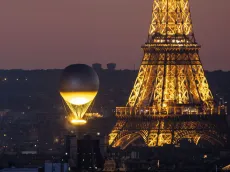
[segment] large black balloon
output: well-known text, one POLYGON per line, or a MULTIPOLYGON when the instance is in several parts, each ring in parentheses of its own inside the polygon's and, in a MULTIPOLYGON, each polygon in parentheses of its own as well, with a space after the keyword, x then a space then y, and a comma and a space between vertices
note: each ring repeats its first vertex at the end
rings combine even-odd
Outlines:
POLYGON ((83 64, 74 64, 65 68, 62 74, 60 82, 60 86, 59 91, 62 92, 70 92, 89 91, 98 91, 99 85, 99 79, 97 74, 92 68, 87 65, 83 64))

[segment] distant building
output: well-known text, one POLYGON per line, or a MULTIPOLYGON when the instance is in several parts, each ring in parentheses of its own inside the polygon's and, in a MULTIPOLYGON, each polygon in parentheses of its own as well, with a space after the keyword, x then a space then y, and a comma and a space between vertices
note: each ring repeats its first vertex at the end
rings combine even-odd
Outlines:
POLYGON ((80 170, 95 170, 103 167, 103 158, 100 151, 100 140, 98 139, 94 139, 90 136, 89 135, 85 135, 83 139, 77 141, 77 168, 80 170))
POLYGON ((76 135, 67 135, 65 138, 65 159, 67 160, 72 159, 76 159, 77 147, 77 139, 76 135))
POLYGON ((96 136, 84 135, 83 139, 80 135, 81 139, 77 139, 76 135, 67 135, 65 138, 65 154, 63 158, 64 161, 69 163, 71 169, 82 170, 96 170, 102 168, 103 164, 103 159, 105 150, 107 145, 106 142, 107 137, 102 137, 101 138, 100 133, 96 133, 96 136))
POLYGON ((105 160, 104 167, 103 171, 106 172, 115 172, 117 170, 116 167, 116 163, 112 158, 111 160, 109 159, 107 160, 105 160))
POLYGON ((107 65, 107 69, 111 71, 114 71, 116 68, 116 63, 108 63, 107 65))
POLYGON ((5 168, 1 170, 0 171, 1 172, 39 172, 39 169, 37 168, 5 168))
POLYGON ((94 63, 93 65, 92 63, 92 68, 97 71, 103 70, 102 69, 102 65, 99 63, 94 63))
POLYGON ((66 163, 52 163, 46 162, 45 165, 44 172, 68 172, 68 164, 66 163))

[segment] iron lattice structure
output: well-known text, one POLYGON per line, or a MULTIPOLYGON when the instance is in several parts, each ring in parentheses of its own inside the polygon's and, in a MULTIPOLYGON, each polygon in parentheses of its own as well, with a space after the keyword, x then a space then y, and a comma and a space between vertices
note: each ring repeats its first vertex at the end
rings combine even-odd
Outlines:
MULTIPOLYGON (((162 146, 165 144, 177 144, 180 139, 187 138, 197 143, 202 138, 214 143, 219 143, 223 145, 226 140, 224 136, 217 132, 224 126, 217 126, 213 119, 221 115, 224 106, 215 106, 214 100, 207 81, 199 56, 200 45, 198 45, 195 39, 193 29, 189 4, 189 0, 154 0, 152 16, 147 42, 142 47, 144 54, 137 78, 127 103, 126 107, 116 107, 116 116, 118 120, 110 135, 109 144, 114 147, 118 147, 125 148, 136 139, 142 137, 147 146, 162 146)), ((226 110, 222 113, 226 114, 226 110)))

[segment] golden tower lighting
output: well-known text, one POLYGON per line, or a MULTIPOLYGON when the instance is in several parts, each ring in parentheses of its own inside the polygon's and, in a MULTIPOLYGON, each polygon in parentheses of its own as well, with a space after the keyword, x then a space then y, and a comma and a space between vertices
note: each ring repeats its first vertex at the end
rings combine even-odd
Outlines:
POLYGON ((212 118, 217 118, 220 122, 222 117, 217 117, 226 113, 223 106, 216 106, 205 75, 199 56, 200 45, 197 44, 194 35, 189 4, 189 0, 154 0, 153 5, 152 18, 149 30, 147 42, 142 47, 144 54, 137 78, 125 107, 117 107, 116 112, 117 122, 109 136, 109 144, 113 147, 120 147, 123 149, 136 140, 142 138, 146 146, 152 147, 155 146, 162 146, 166 144, 177 144, 182 139, 188 139, 197 144, 201 138, 213 143, 225 144, 226 139, 223 133, 219 132, 225 125, 214 123, 212 118))

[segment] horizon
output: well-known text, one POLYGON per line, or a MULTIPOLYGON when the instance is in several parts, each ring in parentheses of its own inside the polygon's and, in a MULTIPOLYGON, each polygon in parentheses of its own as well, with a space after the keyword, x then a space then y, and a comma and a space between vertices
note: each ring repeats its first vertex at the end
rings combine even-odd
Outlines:
MULTIPOLYGON (((13 70, 17 71, 15 70, 28 71, 38 71, 53 70, 64 70, 65 68, 65 67, 63 68, 48 68, 44 69, 46 68, 30 69, 22 69, 18 68, 10 69, 0 69, 0 71, 15 71, 13 70)), ((136 67, 135 69, 123 68, 124 69, 118 68, 116 66, 115 71, 121 71, 125 70, 134 71, 139 71, 139 66, 138 68, 136 67)), ((230 72, 230 70, 224 70, 220 69, 212 70, 206 70, 204 69, 205 72, 219 72, 217 71, 226 72, 230 72)), ((103 67, 100 69, 105 70, 109 69, 106 67, 101 66, 103 67)), ((87 65, 91 67, 92 67, 92 63, 91 65, 87 64, 85 65, 87 65)))

